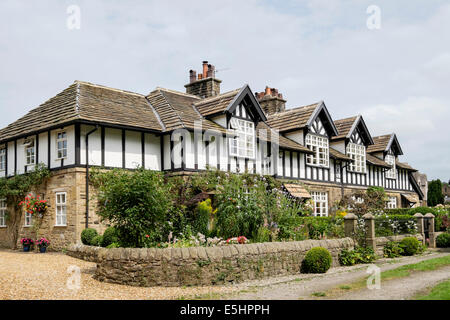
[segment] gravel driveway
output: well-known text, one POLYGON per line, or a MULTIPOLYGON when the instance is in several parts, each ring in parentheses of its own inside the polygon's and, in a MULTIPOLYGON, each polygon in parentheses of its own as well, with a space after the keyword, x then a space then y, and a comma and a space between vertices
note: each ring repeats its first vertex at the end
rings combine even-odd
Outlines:
POLYGON ((94 299, 98 300, 105 299, 176 299, 182 297, 230 292, 237 289, 230 287, 201 287, 171 288, 157 287, 147 288, 135 287, 99 282, 92 277, 97 264, 76 259, 60 253, 29 253, 7 250, 0 250, 0 300, 17 299, 35 300, 40 299, 78 299, 87 300, 94 299), (81 270, 80 287, 77 291, 73 273, 68 272, 69 266, 78 266, 81 270), (66 285, 69 279, 69 287, 66 285))
MULTIPOLYGON (((278 282, 276 278, 268 279, 254 284, 253 292, 247 292, 236 295, 227 295, 227 298, 233 299, 272 300, 289 300, 318 299, 311 294, 321 292, 325 292, 341 285, 347 285, 368 276, 366 272, 368 265, 358 265, 351 267, 342 267, 330 269, 326 274, 318 275, 309 275, 299 274, 295 278, 291 277, 282 282, 278 282)), ((441 270, 433 271, 429 274, 424 272, 404 279, 392 280, 393 282, 386 281, 381 283, 381 290, 360 290, 360 292, 348 292, 346 296, 341 296, 342 299, 401 299, 414 295, 415 292, 423 290, 433 284, 450 277, 449 268, 444 268, 441 270), (437 273, 429 281, 427 277, 433 273, 437 273), (377 291, 376 296, 373 296, 375 291, 377 291), (401 281, 405 281, 404 285, 401 281), (396 294, 397 286, 398 290, 396 294)), ((394 269, 407 264, 411 264, 430 259, 448 255, 450 253, 432 253, 423 255, 410 257, 405 257, 393 260, 389 259, 378 260, 376 264, 384 271, 394 269)), ((332 297, 332 299, 338 299, 338 297, 332 297)))

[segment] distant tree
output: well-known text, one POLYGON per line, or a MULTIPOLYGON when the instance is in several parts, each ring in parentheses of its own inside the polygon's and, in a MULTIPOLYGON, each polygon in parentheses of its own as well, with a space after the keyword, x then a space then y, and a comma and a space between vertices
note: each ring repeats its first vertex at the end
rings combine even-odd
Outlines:
POLYGON ((436 180, 432 180, 429 184, 428 188, 427 201, 428 206, 435 206, 438 204, 443 204, 444 202, 444 196, 442 192, 442 182, 438 179, 436 180))

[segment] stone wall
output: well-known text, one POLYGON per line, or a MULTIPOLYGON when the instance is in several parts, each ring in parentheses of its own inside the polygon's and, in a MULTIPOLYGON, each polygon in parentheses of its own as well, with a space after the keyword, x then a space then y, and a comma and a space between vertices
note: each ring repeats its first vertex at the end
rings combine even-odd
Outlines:
MULTIPOLYGON (((39 188, 32 191, 36 195, 40 195, 41 199, 48 200, 48 209, 41 222, 40 228, 36 231, 34 228, 24 226, 25 222, 25 214, 24 210, 20 213, 21 217, 19 224, 19 235, 17 241, 17 245, 20 249, 20 239, 23 237, 29 237, 35 239, 42 237, 49 239, 51 243, 48 251, 58 251, 80 241, 81 232, 85 227, 85 202, 86 198, 85 189, 85 168, 71 168, 51 172, 52 176, 39 188), (66 226, 56 226, 56 192, 66 192, 67 196, 66 202, 67 204, 66 208, 67 222, 66 226)), ((99 232, 103 232, 106 226, 101 224, 96 213, 96 205, 95 201, 90 201, 89 227, 97 229, 99 232)), ((7 221, 7 226, 0 229, 0 247, 10 248, 14 246, 11 241, 11 227, 7 221)), ((8 204, 8 211, 15 215, 13 204, 8 204)), ((91 187, 90 189, 91 195, 96 191, 91 187)))
POLYGON ((329 250, 333 259, 333 266, 339 266, 338 255, 342 249, 353 249, 354 241, 350 238, 328 240, 310 240, 291 242, 258 243, 252 244, 209 247, 174 248, 158 249, 154 248, 144 249, 118 248, 110 249, 79 245, 74 245, 69 248, 67 254, 74 257, 97 263, 95 278, 101 281, 138 286, 172 286, 195 285, 210 285, 264 278, 272 276, 295 274, 299 273, 301 264, 307 251, 314 247, 323 247, 329 250))
POLYGON ((403 239, 407 237, 416 237, 422 244, 423 239, 422 235, 418 234, 414 235, 399 235, 393 236, 379 237, 375 238, 376 242, 376 250, 375 250, 377 255, 382 257, 383 255, 383 247, 390 241, 399 242, 403 239))

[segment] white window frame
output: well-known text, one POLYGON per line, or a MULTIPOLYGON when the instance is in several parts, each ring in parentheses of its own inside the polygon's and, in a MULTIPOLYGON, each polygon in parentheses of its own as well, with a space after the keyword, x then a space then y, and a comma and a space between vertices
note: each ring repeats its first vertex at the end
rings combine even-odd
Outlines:
POLYGON ((7 204, 6 199, 0 199, 0 228, 5 228, 6 226, 6 218, 7 204))
POLYGON ((312 154, 306 154, 306 161, 307 165, 311 166, 324 167, 329 168, 329 141, 327 137, 311 134, 307 134, 305 138, 305 143, 306 147, 313 151, 316 154, 310 155, 312 154))
POLYGON ((24 227, 31 227, 33 223, 33 219, 32 214, 31 214, 26 211, 25 212, 24 227))
POLYGON ((346 149, 346 152, 349 157, 354 160, 354 161, 350 163, 349 167, 349 171, 360 173, 366 173, 366 150, 364 145, 357 144, 350 142, 349 142, 346 149))
POLYGON ((389 197, 389 199, 386 203, 386 209, 396 209, 397 207, 397 197, 389 197))
POLYGON ((65 192, 57 192, 55 198, 55 206, 56 210, 55 211, 55 216, 56 220, 55 222, 55 226, 67 226, 67 193, 65 192), (61 201, 63 196, 65 201, 61 201))
POLYGON ((68 145, 67 131, 60 131, 56 133, 56 160, 67 159, 68 145), (62 147, 60 149, 59 143, 62 143, 62 147), (60 157, 60 152, 62 152, 62 154, 60 157), (65 156, 64 154, 65 151, 65 156), (64 144, 65 142, 65 146, 64 144))
POLYGON ((385 162, 393 167, 387 171, 385 175, 387 179, 396 179, 397 177, 397 173, 395 160, 395 156, 393 155, 387 154, 385 157, 385 162))
POLYGON ((35 140, 31 139, 29 145, 26 145, 24 149, 25 159, 25 163, 27 166, 31 166, 35 165, 36 159, 36 158, 35 140), (29 150, 31 150, 31 152, 29 155, 29 150))
POLYGON ((2 147, 1 149, 0 147, 0 171, 5 171, 6 169, 6 148, 2 147))
POLYGON ((256 145, 255 124, 251 121, 241 119, 232 117, 230 121, 231 128, 235 130, 238 137, 230 138, 230 155, 238 157, 251 159, 255 159, 256 155, 256 145))
POLYGON ((324 217, 328 216, 328 193, 326 192, 320 192, 312 191, 314 192, 310 192, 311 198, 312 199, 314 204, 314 208, 313 215, 316 216, 324 216, 324 217))

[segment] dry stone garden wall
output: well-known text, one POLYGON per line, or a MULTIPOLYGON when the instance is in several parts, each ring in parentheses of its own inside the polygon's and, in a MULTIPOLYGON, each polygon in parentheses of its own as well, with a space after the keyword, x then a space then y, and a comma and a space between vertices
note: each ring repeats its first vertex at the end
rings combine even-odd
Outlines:
POLYGON ((338 256, 342 249, 353 249, 355 245, 354 239, 348 238, 327 240, 310 240, 291 242, 277 242, 219 246, 213 247, 169 248, 162 249, 150 248, 137 249, 133 248, 114 248, 110 249, 79 245, 72 245, 66 254, 74 257, 98 263, 94 278, 101 281, 138 286, 166 286, 207 285, 222 284, 282 275, 299 274, 302 261, 307 251, 314 247, 323 247, 329 250, 332 256, 334 267, 339 265, 338 256))

